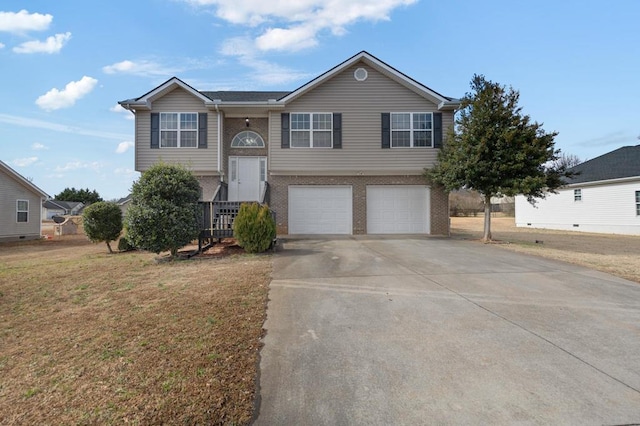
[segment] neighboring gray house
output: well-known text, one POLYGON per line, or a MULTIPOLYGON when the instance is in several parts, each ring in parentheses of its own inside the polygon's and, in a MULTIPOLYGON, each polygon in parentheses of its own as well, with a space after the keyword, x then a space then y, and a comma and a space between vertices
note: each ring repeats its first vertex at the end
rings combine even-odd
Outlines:
POLYGON ((44 198, 48 198, 47 194, 0 160, 0 242, 7 241, 37 239, 41 237, 41 206, 44 198))
POLYGON ((119 102, 123 107, 135 113, 135 169, 142 172, 158 161, 183 164, 191 169, 200 182, 203 200, 267 201, 276 214, 278 234, 383 234, 388 233, 449 234, 448 195, 441 189, 427 185, 422 175, 425 168, 433 166, 460 101, 440 94, 363 51, 332 68, 294 91, 275 92, 199 91, 174 77, 142 96, 119 102))
POLYGON ((120 208, 121 211, 124 219, 124 215, 125 216, 129 206, 131 205, 131 194, 130 194, 125 197, 121 198, 118 200, 116 202, 120 208))
POLYGON ((535 207, 528 203, 523 196, 516 196, 516 226, 589 232, 640 235, 640 145, 623 147, 575 166, 569 170, 580 173, 567 182, 567 186, 537 202, 535 207))
POLYGON ((72 202, 56 200, 50 200, 46 200, 43 204, 43 218, 46 220, 50 220, 54 216, 62 216, 69 215, 71 216, 80 215, 85 206, 82 202, 72 202))

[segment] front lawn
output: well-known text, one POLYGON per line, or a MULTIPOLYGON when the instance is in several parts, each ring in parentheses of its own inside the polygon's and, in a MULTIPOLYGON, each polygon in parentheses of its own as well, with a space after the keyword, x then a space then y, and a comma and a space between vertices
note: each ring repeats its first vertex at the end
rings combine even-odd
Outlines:
POLYGON ((91 244, 82 236, 69 236, 59 240, 0 245, 0 423, 19 424, 248 424, 253 412, 260 343, 266 312, 267 294, 271 271, 270 257, 246 255, 157 263, 153 254, 134 252, 109 255, 105 244, 91 244))

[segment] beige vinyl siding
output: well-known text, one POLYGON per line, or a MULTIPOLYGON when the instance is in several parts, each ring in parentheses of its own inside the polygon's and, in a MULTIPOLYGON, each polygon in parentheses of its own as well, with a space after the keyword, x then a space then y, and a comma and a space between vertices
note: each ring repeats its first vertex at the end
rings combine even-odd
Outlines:
MULTIPOLYGON (((285 112, 325 112, 342 113, 342 149, 298 148, 281 149, 281 125, 280 112, 272 112, 270 118, 270 172, 288 174, 300 172, 300 174, 318 173, 407 174, 421 174, 424 168, 433 165, 436 160, 438 150, 431 148, 401 148, 381 149, 381 112, 437 112, 437 105, 362 63, 358 63, 287 105, 285 112), (366 68, 369 78, 361 82, 354 80, 354 70, 360 67, 366 68)), ((453 112, 443 112, 443 135, 453 122, 453 112)))
POLYGON ((160 98, 152 102, 152 111, 136 111, 135 158, 135 170, 143 172, 158 161, 181 164, 198 174, 209 175, 217 173, 217 114, 208 110, 204 105, 202 101, 179 87, 160 98), (168 148, 150 149, 151 136, 150 131, 151 112, 187 112, 208 113, 207 126, 207 149, 191 148, 168 148))
POLYGON ((41 231, 41 217, 42 203, 40 195, 34 192, 0 169, 0 242, 4 239, 18 239, 21 237, 28 239, 39 238, 41 231), (28 222, 17 222, 16 205, 17 200, 29 200, 28 222))

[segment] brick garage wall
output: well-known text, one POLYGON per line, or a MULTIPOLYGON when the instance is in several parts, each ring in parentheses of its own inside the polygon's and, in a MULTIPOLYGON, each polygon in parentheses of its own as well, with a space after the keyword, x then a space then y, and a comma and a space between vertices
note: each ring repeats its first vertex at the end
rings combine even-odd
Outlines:
MULTIPOLYGON (((420 176, 271 176, 269 182, 271 193, 271 208, 276 211, 277 229, 278 234, 288 234, 288 185, 351 185, 353 197, 353 235, 366 234, 366 185, 425 185, 424 177, 420 176)), ((431 215, 430 219, 432 235, 449 235, 448 196, 441 188, 431 187, 430 192, 431 197, 430 201, 431 215)))
POLYGON ((220 179, 218 176, 196 176, 202 190, 201 201, 212 201, 215 191, 219 185, 220 179))

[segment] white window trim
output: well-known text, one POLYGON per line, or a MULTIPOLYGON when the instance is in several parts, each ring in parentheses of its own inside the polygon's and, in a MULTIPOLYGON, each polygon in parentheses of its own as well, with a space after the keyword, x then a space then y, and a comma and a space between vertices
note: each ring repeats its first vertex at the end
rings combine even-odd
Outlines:
POLYGON ((167 112, 160 112, 159 121, 159 139, 158 144, 160 149, 197 149, 199 144, 199 114, 193 111, 173 112, 165 111, 167 112), (168 147, 162 146, 162 131, 177 131, 177 147, 168 147), (162 129, 162 115, 167 114, 177 114, 178 116, 177 123, 179 128, 175 129, 162 129), (179 117, 183 114, 195 114, 196 118, 196 129, 181 129, 180 126, 181 121, 179 117), (185 147, 181 146, 181 134, 183 131, 188 132, 196 132, 196 141, 195 146, 191 146, 185 147))
POLYGON ((243 148, 252 149, 256 149, 265 148, 266 144, 263 137, 261 135, 254 131, 250 130, 241 130, 243 131, 238 132, 232 139, 230 147, 232 148, 245 149, 243 148), (262 143, 261 147, 257 145, 255 146, 234 146, 233 144, 236 139, 237 138, 244 133, 251 133, 257 136, 262 143))
POLYGON ((390 129, 390 141, 389 139, 390 148, 397 149, 420 148, 434 148, 434 124, 433 112, 408 111, 402 112, 390 112, 390 121, 389 125, 390 129), (410 133, 410 147, 393 146, 393 131, 397 132, 404 131, 404 132, 409 131, 410 133), (393 129, 393 116, 397 114, 410 114, 410 129, 393 129), (431 116, 431 129, 414 129, 414 114, 426 114, 431 116), (422 146, 414 146, 414 131, 431 131, 431 141, 430 145, 422 146))
POLYGON ((29 200, 21 199, 17 199, 16 202, 16 223, 29 223, 29 200), (27 220, 23 222, 18 220, 18 214, 21 213, 26 213, 27 215, 27 220), (27 206, 26 210, 20 210, 19 207, 20 202, 24 202, 28 205, 27 206))
POLYGON ((290 112, 289 124, 290 140, 290 149, 333 149, 333 112, 299 112, 295 112, 290 112), (331 119, 331 126, 329 130, 323 129, 315 131, 320 132, 330 132, 331 144, 332 145, 319 147, 313 146, 313 132, 314 134, 313 123, 313 114, 324 115, 330 115, 331 119), (310 129, 293 129, 292 122, 294 114, 306 114, 310 115, 310 129), (297 132, 306 131, 310 132, 310 145, 307 147, 297 147, 293 145, 293 131, 297 132))
POLYGON ((635 191, 635 200, 636 212, 636 216, 640 216, 640 191, 635 191))
POLYGON ((579 189, 574 189, 573 198, 574 196, 574 202, 582 202, 582 190, 581 188, 579 189))
POLYGON ((259 174, 259 178, 260 182, 266 182, 267 180, 267 157, 259 157, 259 168, 260 166, 259 174))

